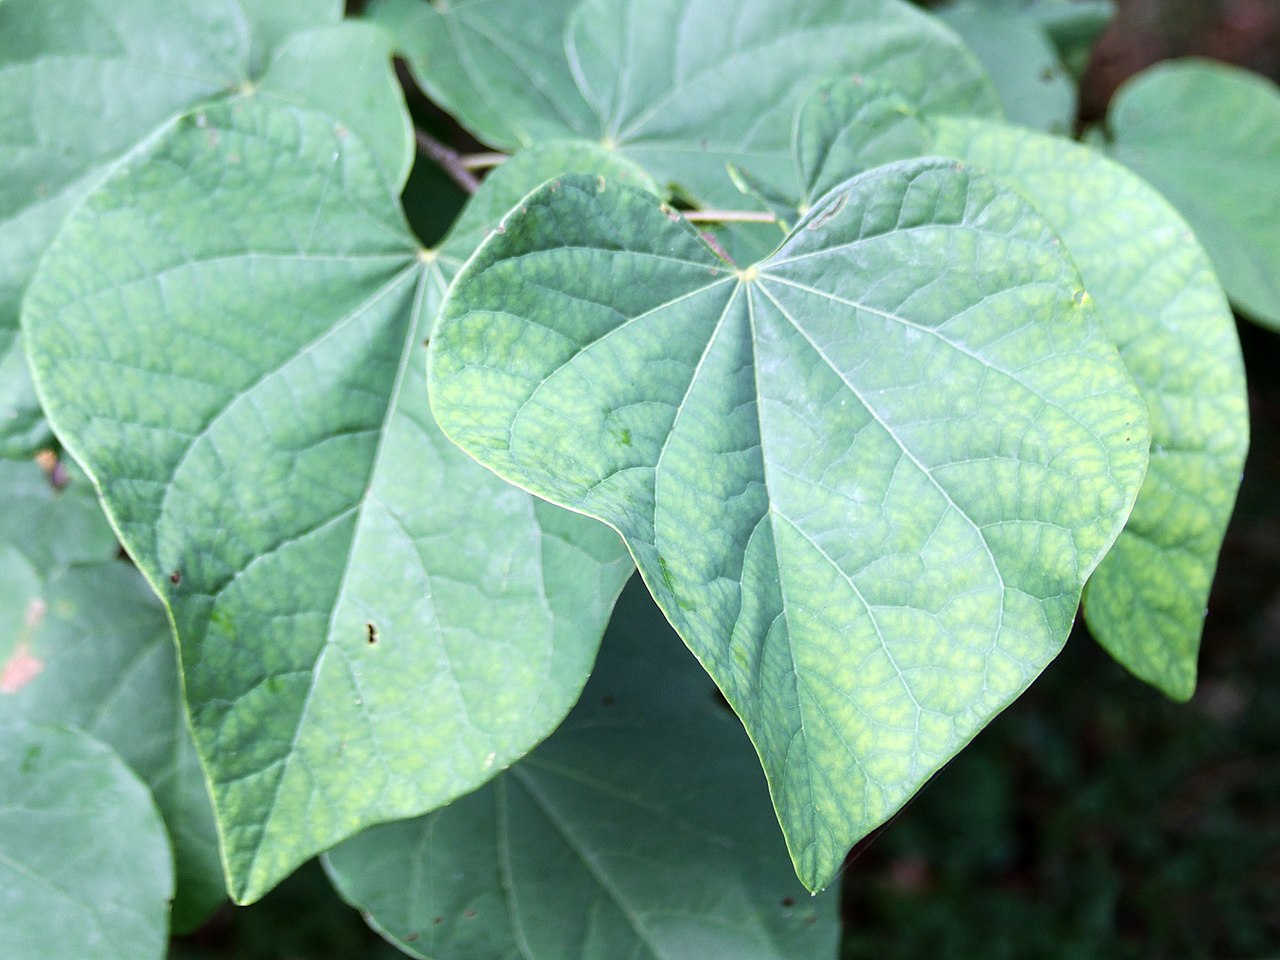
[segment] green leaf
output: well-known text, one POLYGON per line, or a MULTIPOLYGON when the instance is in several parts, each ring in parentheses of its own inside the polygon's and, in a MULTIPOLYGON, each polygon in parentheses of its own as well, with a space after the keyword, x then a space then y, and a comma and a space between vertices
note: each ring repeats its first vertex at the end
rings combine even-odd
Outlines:
POLYGON ((89 481, 69 464, 66 485, 56 490, 42 469, 32 462, 0 461, 0 499, 6 506, 0 513, 0 544, 9 545, 25 554, 34 568, 44 576, 50 576, 71 565, 100 563, 113 559, 119 550, 117 540, 104 515, 89 481))
POLYGON ((1119 89, 1108 113, 1109 152, 1161 191, 1190 223, 1209 254, 1227 292, 1238 307, 1259 322, 1280 330, 1280 190, 1280 91, 1273 82, 1245 70, 1204 61, 1188 60, 1161 64, 1136 76, 1119 89))
MULTIPOLYGON (((255 68, 251 59, 284 40, 284 31, 326 20, 341 9, 334 0, 260 0, 249 5, 256 18, 250 21, 235 0, 115 0, 106 4, 81 0, 9 0, 0 13, 0 163, 7 173, 0 185, 0 454, 25 455, 47 436, 18 342, 19 306, 34 267, 69 211, 108 174, 111 168, 170 117, 212 97, 250 90, 255 68)), ((403 173, 406 131, 391 144, 403 106, 387 79, 385 46, 373 50, 365 30, 353 29, 286 46, 270 70, 268 91, 332 111, 360 133, 379 132, 395 162, 389 177, 403 173), (322 53, 341 62, 342 89, 334 81, 309 89, 317 66, 301 58, 322 53)))
POLYGON ((335 24, 343 18, 344 0, 238 0, 250 25, 253 38, 251 65, 255 73, 260 70, 292 34, 328 24, 335 24))
POLYGON ((0 517, 0 659, 0 719, 76 725, 109 744, 149 786, 170 831, 176 860, 177 888, 172 922, 179 931, 202 921, 224 895, 214 824, 204 776, 195 754, 181 698, 170 625, 164 611, 136 571, 115 559, 118 545, 86 478, 71 470, 65 488, 55 491, 36 464, 0 463, 0 496, 9 508, 0 517))
POLYGON ((78 567, 54 577, 30 600, 29 633, 22 653, 38 671, 26 683, 6 689, 0 684, 0 721, 21 719, 38 723, 76 725, 112 747, 150 789, 173 839, 178 891, 174 906, 174 927, 187 930, 201 922, 225 895, 213 817, 202 770, 196 757, 180 695, 176 658, 167 616, 140 576, 124 563, 78 567))
POLYGON ((366 16, 388 29, 413 71, 414 77, 431 98, 484 142, 506 151, 548 140, 592 131, 595 119, 577 91, 564 51, 563 35, 567 18, 580 0, 455 0, 442 4, 411 0, 372 0, 366 16))
POLYGON ((838 933, 837 898, 832 894, 812 901, 789 871, 757 763, 737 721, 718 703, 714 687, 671 630, 637 581, 620 599, 598 665, 577 707, 551 740, 485 788, 423 819, 376 827, 327 854, 326 864, 340 892, 405 953, 434 960, 561 960, 567 956, 680 960, 718 956, 740 960, 801 960, 834 955, 838 933))
POLYGON ((1149 444, 1145 407, 1112 346, 1097 330, 1074 268, 1043 221, 1008 188, 939 160, 879 167, 829 193, 771 258, 745 271, 729 271, 682 218, 634 190, 569 177, 527 198, 456 279, 433 337, 429 373, 433 407, 445 431, 489 468, 546 498, 605 520, 621 531, 659 604, 742 717, 762 759, 799 877, 812 890, 829 883, 851 844, 890 816, 987 721, 1021 692, 1066 640, 1084 582, 1119 533, 1143 478, 1149 444))
POLYGON ((295 105, 319 109, 345 122, 373 153, 392 187, 398 192, 406 182, 414 157, 413 127, 391 64, 392 40, 383 30, 366 23, 349 22, 295 34, 284 43, 256 86, 262 94, 295 105))
POLYGON ((438 432, 426 403, 423 350, 442 280, 432 255, 418 249, 373 158, 350 132, 318 114, 242 100, 187 116, 87 201, 67 224, 32 285, 26 316, 37 383, 58 434, 96 480, 129 552, 169 605, 176 624, 196 740, 211 779, 231 891, 238 901, 254 900, 305 859, 375 822, 421 814, 478 786, 543 738, 568 711, 588 674, 609 610, 631 567, 609 530, 536 501, 478 468, 438 432))
POLYGON ((797 207, 804 212, 817 200, 849 177, 889 162, 926 154, 927 131, 914 109, 890 87, 862 79, 845 79, 816 88, 799 108, 794 125, 792 151, 800 187, 797 207))
POLYGON ((5 942, 5 956, 14 960, 60 960, 69 956, 111 960, 159 960, 166 954, 168 899, 172 892, 172 865, 163 826, 145 786, 108 747, 80 732, 19 724, 0 727, 0 888, 5 892, 0 913, 5 942))
POLYGON ((971 0, 962 1, 933 11, 963 38, 979 57, 995 85, 1009 119, 1013 122, 1041 130, 1067 135, 1071 133, 1077 110, 1075 83, 1061 62, 1057 50, 1036 18, 1027 7, 971 0))
POLYGON ((175 111, 243 82, 249 41, 235 0, 120 0, 104 5, 75 0, 11 0, 0 7, 0 148, 0 263, 0 366, 6 375, 0 386, 0 433, 10 426, 25 432, 38 411, 17 340, 19 304, 35 264, 70 208, 102 174, 103 169, 175 111))
POLYGON ((663 183, 670 183, 710 206, 734 202, 738 195, 724 169, 726 162, 744 166, 760 179, 775 184, 791 177, 790 136, 794 111, 816 82, 855 73, 888 83, 921 108, 980 114, 1000 113, 993 89, 971 53, 935 20, 897 0, 814 0, 761 3, 750 0, 585 0, 567 18, 562 51, 550 33, 566 10, 557 2, 543 19, 510 11, 510 4, 475 0, 441 9, 407 0, 386 0, 375 8, 378 18, 392 25, 424 88, 480 138, 502 148, 547 138, 581 137, 621 151, 663 183), (491 119, 495 111, 522 118, 520 130, 504 130, 491 119), (515 38, 530 33, 527 47, 515 38))
POLYGON ((1116 14, 1115 0, 1034 0, 1026 9, 1027 14, 1040 24, 1056 47, 1063 62, 1074 77, 1079 78, 1086 72, 1093 48, 1116 14))
POLYGON ((996 174, 1026 195, 1065 242, 1106 327, 1150 408, 1153 447, 1147 477, 1125 530, 1088 585, 1085 602, 1087 621, 1096 638, 1129 670, 1178 699, 1189 699, 1195 687, 1196 659, 1214 570, 1240 481, 1250 431, 1244 371, 1234 320, 1204 252, 1176 212, 1156 192, 1127 170, 1093 151, 1059 139, 977 121, 939 119, 933 148, 996 174))

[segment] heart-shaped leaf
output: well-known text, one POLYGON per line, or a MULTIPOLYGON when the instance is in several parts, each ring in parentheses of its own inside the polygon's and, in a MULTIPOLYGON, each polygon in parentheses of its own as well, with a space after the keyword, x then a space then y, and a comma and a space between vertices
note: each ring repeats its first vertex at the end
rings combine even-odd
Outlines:
POLYGON ((1025 194, 1061 236, 1097 306, 1099 315, 1151 409, 1152 445, 1148 474, 1126 528, 1087 586, 1085 608, 1088 624, 1099 641, 1133 672, 1178 699, 1189 699, 1195 687, 1196 661, 1210 585, 1240 480, 1250 430, 1243 364, 1234 320, 1205 254, 1182 219, 1149 185, 1094 151, 1054 138, 979 121, 949 118, 934 122, 936 152, 961 158, 1003 178, 1025 194))
POLYGON ((531 17, 511 12, 509 3, 477 0, 440 9, 410 0, 383 0, 372 13, 391 26, 425 89, 477 135, 503 148, 551 137, 581 137, 621 151, 664 183, 673 183, 698 200, 711 205, 735 202, 737 195, 723 165, 737 163, 769 183, 790 178, 790 125, 797 105, 817 82, 853 73, 886 82, 923 108, 981 115, 999 114, 998 99, 973 55, 937 21, 897 0, 604 0, 584 0, 570 13, 563 2, 531 17), (517 130, 493 120, 498 113, 520 118, 517 130), (565 19, 563 49, 552 31, 565 19))
POLYGON ((638 581, 619 600, 598 664, 577 707, 552 738, 489 786, 425 818, 373 828, 326 855, 326 864, 341 893, 405 953, 435 960, 558 960, 573 956, 675 960, 724 957, 736 960, 808 960, 835 955, 838 931, 837 898, 830 894, 815 900, 805 896, 789 871, 760 772, 740 726, 718 701, 714 686, 677 639, 638 581))
POLYGON ((22 724, 0 726, 0 887, 4 892, 0 907, 5 956, 19 960, 58 960, 70 956, 108 960, 160 960, 166 953, 168 902, 173 890, 172 865, 164 827, 145 786, 107 746, 81 732, 22 724))
POLYGON ((287 31, 324 23, 341 7, 332 0, 251 1, 248 19, 235 0, 114 0, 110 5, 73 0, 10 0, 0 10, 0 160, 8 174, 0 183, 0 454, 23 456, 47 437, 18 341, 19 305, 36 264, 68 212, 126 154, 172 116, 214 96, 251 94, 322 109, 364 135, 378 137, 373 145, 389 179, 402 185, 409 163, 412 144, 401 93, 390 77, 388 38, 366 25, 338 25, 290 42, 287 31), (265 75, 259 76, 257 62, 271 63, 265 75))
POLYGON ((1248 71, 1220 64, 1191 60, 1161 64, 1128 81, 1116 94, 1107 117, 1110 153, 1160 190, 1188 220, 1208 252, 1230 298, 1258 322, 1280 329, 1280 190, 1280 91, 1273 82, 1248 71))
POLYGON ((892 814, 989 719, 1020 693, 1060 648, 1072 623, 1083 583, 1119 533, 1142 481, 1149 447, 1145 405, 1094 319, 1076 271, 1045 223, 1011 190, 948 162, 920 161, 878 168, 841 186, 817 205, 773 256, 748 270, 729 270, 680 216, 635 190, 574 177, 550 184, 513 211, 455 281, 433 338, 429 377, 434 411, 447 433, 489 468, 544 497, 607 521, 621 531, 661 607, 742 717, 762 759, 799 877, 813 890, 830 882, 850 845, 892 814))
POLYGON ((87 200, 60 235, 31 287, 25 316, 36 380, 58 434, 96 480, 129 552, 170 606, 178 634, 195 736, 210 775, 232 895, 251 901, 305 859, 375 822, 420 814, 477 787, 542 739, 569 710, 588 674, 609 610, 631 566, 609 530, 534 500, 475 466, 438 432, 426 403, 423 347, 443 283, 437 256, 418 248, 374 159, 345 127, 315 113, 239 100, 186 116, 87 200))

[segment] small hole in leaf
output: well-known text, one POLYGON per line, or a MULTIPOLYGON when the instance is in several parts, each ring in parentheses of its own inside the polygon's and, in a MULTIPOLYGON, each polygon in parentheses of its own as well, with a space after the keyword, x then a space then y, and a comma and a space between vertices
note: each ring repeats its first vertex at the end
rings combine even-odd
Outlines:
POLYGON ((468 909, 463 914, 464 918, 469 919, 474 919, 477 915, 477 911, 473 909, 468 909))

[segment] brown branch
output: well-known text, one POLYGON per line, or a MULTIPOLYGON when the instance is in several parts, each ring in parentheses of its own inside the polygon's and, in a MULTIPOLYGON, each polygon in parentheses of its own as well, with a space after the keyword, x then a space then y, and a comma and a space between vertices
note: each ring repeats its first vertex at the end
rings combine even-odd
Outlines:
POLYGON ((479 187, 479 181, 467 167, 459 153, 421 129, 415 127, 415 140, 420 151, 439 165, 457 185, 469 194, 474 194, 479 187))

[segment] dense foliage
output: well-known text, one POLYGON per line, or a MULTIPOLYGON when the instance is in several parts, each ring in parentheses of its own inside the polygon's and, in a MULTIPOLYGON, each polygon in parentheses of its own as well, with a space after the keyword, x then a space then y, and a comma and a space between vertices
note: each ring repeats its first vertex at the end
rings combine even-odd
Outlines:
POLYGON ((1205 606, 1249 441, 1244 371, 1230 302, 1260 325, 1280 328, 1280 93, 1256 76, 1194 60, 1155 67, 1121 91, 1105 124, 1074 139, 1075 73, 1107 16, 1104 4, 966 0, 933 16, 896 0, 376 0, 355 20, 335 0, 0 0, 0 466, 7 508, 0 520, 0 724, 0 878, 21 956, 160 957, 167 927, 195 928, 225 896, 252 903, 319 853, 336 889, 404 952, 421 957, 832 956, 840 925, 829 887, 851 847, 886 822, 1059 654, 1078 615, 1119 664, 1178 701, 1192 696, 1205 606), (430 247, 416 238, 405 209, 415 142, 470 195, 455 219, 453 189, 439 180, 413 219, 451 221, 430 247), (429 98, 490 152, 465 157, 413 125, 391 55, 429 98))

